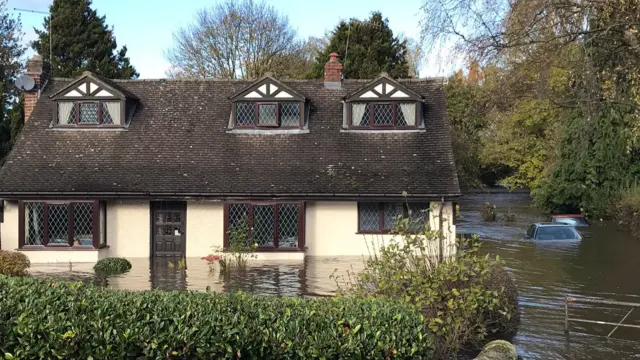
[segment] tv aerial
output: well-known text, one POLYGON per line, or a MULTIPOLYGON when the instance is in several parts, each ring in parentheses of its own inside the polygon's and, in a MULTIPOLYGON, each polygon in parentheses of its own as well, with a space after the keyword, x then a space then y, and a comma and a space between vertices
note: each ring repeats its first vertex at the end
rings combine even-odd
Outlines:
POLYGON ((15 84, 17 88, 23 91, 29 91, 33 90, 35 86, 35 82, 33 78, 27 75, 21 75, 16 79, 15 84))

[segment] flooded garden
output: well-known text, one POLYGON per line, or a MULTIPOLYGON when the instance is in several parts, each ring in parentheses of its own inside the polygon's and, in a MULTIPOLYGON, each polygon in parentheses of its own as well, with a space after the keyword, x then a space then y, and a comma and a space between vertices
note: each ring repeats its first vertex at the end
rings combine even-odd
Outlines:
MULTIPOLYGON (((569 336, 564 333, 565 295, 640 303, 640 281, 636 278, 640 272, 640 243, 608 222, 592 219, 593 226, 584 232, 584 238, 581 242, 559 243, 532 242, 523 240, 526 227, 534 222, 548 220, 533 207, 526 193, 500 193, 465 196, 460 202, 461 216, 458 222, 458 233, 479 234, 483 243, 482 251, 499 255, 516 281, 519 291, 521 322, 518 333, 512 340, 524 359, 626 359, 640 356, 640 329, 618 328, 609 340, 606 335, 612 330, 612 326, 572 324, 569 336), (482 220, 481 213, 486 201, 496 205, 497 221, 488 223, 482 220), (515 221, 504 221, 501 215, 514 213, 515 221)), ((362 257, 309 257, 303 262, 252 263, 247 273, 233 273, 225 276, 210 273, 207 262, 198 258, 188 258, 183 265, 164 260, 131 259, 132 269, 125 274, 102 280, 94 278, 91 266, 83 264, 32 265, 31 274, 47 277, 70 277, 93 281, 112 288, 138 290, 156 289, 175 290, 210 290, 225 292, 240 290, 252 293, 278 296, 311 297, 333 295, 337 286, 331 276, 337 268, 339 273, 350 269, 357 270, 362 268, 362 257)), ((584 305, 573 304, 570 309, 570 317, 618 323, 630 309, 616 306, 584 305)), ((640 314, 632 313, 624 322, 628 324, 640 324, 640 314)))

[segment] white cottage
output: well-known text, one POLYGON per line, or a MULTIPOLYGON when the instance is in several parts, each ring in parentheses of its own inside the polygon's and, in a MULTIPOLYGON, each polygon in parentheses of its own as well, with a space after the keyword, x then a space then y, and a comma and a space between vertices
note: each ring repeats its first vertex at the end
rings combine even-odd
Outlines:
POLYGON ((29 61, 27 73, 36 81, 36 88, 26 94, 26 125, 0 172, 0 196, 4 201, 4 215, 1 230, 1 249, 22 251, 35 263, 62 262, 94 262, 106 256, 137 257, 200 257, 210 252, 212 245, 227 246, 229 230, 245 220, 261 259, 302 259, 306 256, 367 254, 364 233, 387 237, 395 216, 404 215, 430 222, 433 228, 443 227, 447 248, 454 242, 453 203, 460 194, 454 162, 441 81, 425 79, 398 80, 383 76, 373 80, 343 80, 338 56, 334 53, 325 67, 324 80, 281 80, 268 76, 255 81, 177 80, 107 80, 88 72, 76 79, 48 78, 47 64, 38 55, 29 61), (431 209, 426 215, 420 209, 431 209))

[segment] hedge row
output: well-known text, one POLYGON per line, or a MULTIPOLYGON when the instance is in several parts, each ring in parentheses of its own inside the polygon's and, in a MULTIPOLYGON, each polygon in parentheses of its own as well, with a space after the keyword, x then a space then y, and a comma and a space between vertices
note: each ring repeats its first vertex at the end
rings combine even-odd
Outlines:
POLYGON ((133 292, 104 289, 80 283, 46 281, 32 278, 16 278, 0 276, 0 354, 5 353, 20 359, 116 359, 135 358, 176 359, 238 359, 427 359, 432 357, 433 340, 420 315, 404 305, 397 303, 354 298, 315 299, 285 298, 204 292, 169 292, 159 291, 133 292))

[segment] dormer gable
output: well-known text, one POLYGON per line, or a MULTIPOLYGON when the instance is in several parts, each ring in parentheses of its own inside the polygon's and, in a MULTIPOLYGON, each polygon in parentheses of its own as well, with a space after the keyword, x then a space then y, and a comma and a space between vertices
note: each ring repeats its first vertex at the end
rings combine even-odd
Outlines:
POLYGON ((256 129, 270 132, 284 130, 306 129, 307 125, 309 107, 305 97, 294 89, 268 75, 251 84, 244 89, 229 98, 232 103, 231 116, 228 129, 256 129))
POLYGON ((343 128, 357 130, 415 130, 424 127, 422 116, 422 104, 424 100, 422 96, 386 75, 383 75, 344 98, 345 107, 343 123, 343 128))
POLYGON ((54 118, 52 124, 55 127, 71 128, 80 126, 85 127, 124 127, 128 125, 136 105, 140 101, 137 97, 111 81, 98 76, 90 72, 84 72, 83 75, 49 97, 55 105, 54 118))
POLYGON ((410 101, 423 101, 422 96, 409 89, 386 75, 381 75, 380 77, 362 87, 362 88, 349 95, 345 98, 345 102, 364 101, 384 101, 388 100, 395 101, 401 101, 405 100, 410 101))

